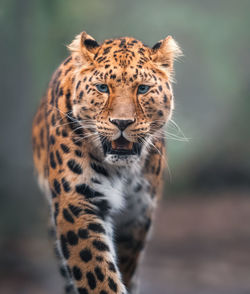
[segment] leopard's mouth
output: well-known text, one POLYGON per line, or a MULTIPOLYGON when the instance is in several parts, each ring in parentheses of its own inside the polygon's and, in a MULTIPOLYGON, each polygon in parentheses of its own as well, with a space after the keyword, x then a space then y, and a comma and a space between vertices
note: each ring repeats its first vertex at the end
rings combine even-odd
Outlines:
POLYGON ((136 155, 140 155, 141 153, 142 145, 141 143, 133 142, 128 141, 128 140, 121 135, 119 138, 113 141, 108 141, 106 138, 101 140, 104 153, 104 155, 110 154, 114 155, 123 156, 136 155))

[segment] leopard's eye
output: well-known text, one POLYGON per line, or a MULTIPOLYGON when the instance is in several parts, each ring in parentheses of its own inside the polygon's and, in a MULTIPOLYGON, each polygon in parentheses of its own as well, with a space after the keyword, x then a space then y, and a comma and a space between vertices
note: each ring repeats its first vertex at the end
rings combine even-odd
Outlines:
POLYGON ((105 93, 109 93, 109 89, 107 84, 97 84, 96 87, 99 92, 105 93))
POLYGON ((143 85, 139 85, 138 87, 137 94, 144 94, 148 92, 150 88, 150 86, 142 84, 143 85))

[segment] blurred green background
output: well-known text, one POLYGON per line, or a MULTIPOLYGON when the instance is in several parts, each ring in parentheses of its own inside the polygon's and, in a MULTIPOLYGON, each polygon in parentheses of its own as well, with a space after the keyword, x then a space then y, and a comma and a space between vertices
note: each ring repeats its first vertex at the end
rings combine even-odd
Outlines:
MULTIPOLYGON (((49 247, 47 243, 42 243, 45 238, 47 210, 46 204, 38 189, 33 174, 30 133, 32 118, 54 70, 68 54, 66 47, 78 32, 85 30, 100 42, 109 37, 132 36, 151 46, 169 34, 173 36, 183 49, 184 55, 176 65, 176 83, 174 87, 176 107, 173 119, 179 126, 189 141, 167 139, 170 176, 166 176, 164 198, 170 205, 176 201, 182 207, 183 203, 193 203, 192 215, 202 208, 196 207, 197 203, 207 201, 204 209, 225 198, 229 200, 228 218, 237 213, 232 224, 235 234, 239 233, 238 227, 242 227, 240 216, 245 215, 242 211, 249 206, 248 198, 250 189, 250 114, 250 32, 250 0, 188 0, 150 0, 94 0, 90 1, 78 0, 2 0, 0 4, 1 68, 1 108, 0 123, 1 131, 0 160, 0 235, 0 246, 3 255, 0 259, 0 274, 4 274, 2 293, 52 293, 56 293, 55 281, 58 277, 46 283, 40 277, 42 270, 38 263, 33 265, 34 258, 38 255, 48 257, 45 248, 49 247), (17 289, 7 281, 15 267, 17 276, 24 272, 24 277, 28 282, 17 289), (32 289, 31 279, 41 281, 40 290, 32 289), (36 278, 29 274, 36 268, 38 273, 36 278), (235 211, 234 200, 243 210, 235 211), (30 249, 33 253, 32 258, 24 256, 30 249), (26 272, 23 268, 24 263, 31 270, 26 272)), ((167 293, 182 293, 177 281, 167 293)), ((247 228, 242 234, 242 239, 249 241, 250 234, 247 228)), ((224 210, 224 205, 218 212, 218 224, 221 222, 224 210)), ((249 293, 250 289, 246 287, 241 291, 236 286, 236 293, 249 293)), ((169 128, 169 132, 181 137, 177 129, 169 128)), ((47 273, 48 264, 44 261, 43 273, 47 273)), ((206 218, 208 229, 213 215, 206 218)), ((214 287, 212 292, 196 291, 194 293, 216 293, 214 287)), ((181 274, 181 268, 175 273, 176 277, 181 274)), ((164 289, 158 289, 158 293, 166 293, 164 289)), ((244 273, 250 272, 250 260, 249 265, 244 273)), ((202 249, 203 240, 198 231, 202 249)), ((168 250, 162 251, 168 259, 168 250)), ((204 216, 200 213, 196 223, 204 216)), ((176 225, 170 222, 169 229, 176 225)), ((232 293, 227 288, 224 293, 232 293)), ((176 208, 177 214, 183 211, 176 208)), ((175 220, 178 228, 179 218, 175 220)), ((156 240, 159 232, 156 228, 156 240)), ((204 289, 209 289, 209 282, 207 288, 202 284, 204 289)), ((220 294, 224 291, 221 287, 220 294)))

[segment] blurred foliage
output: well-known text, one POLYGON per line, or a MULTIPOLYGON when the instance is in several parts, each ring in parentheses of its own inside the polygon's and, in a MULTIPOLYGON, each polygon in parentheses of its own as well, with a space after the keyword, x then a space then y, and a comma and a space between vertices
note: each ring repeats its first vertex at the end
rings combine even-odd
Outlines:
MULTIPOLYGON (((250 106, 249 84, 250 68, 250 41, 249 34, 250 20, 249 16, 250 6, 249 0, 234 1, 230 0, 209 1, 201 0, 157 0, 153 1, 145 0, 95 0, 91 1, 83 0, 1 0, 0 7, 1 44, 1 109, 0 124, 2 136, 0 158, 0 171, 1 217, 8 221, 15 232, 18 226, 24 226, 29 222, 36 221, 41 212, 38 208, 43 201, 36 196, 37 188, 33 175, 30 138, 31 121, 39 101, 45 90, 53 71, 68 54, 65 46, 70 43, 74 36, 84 30, 100 41, 106 38, 128 35, 136 37, 148 45, 152 45, 170 33, 180 43, 185 55, 176 65, 176 78, 178 83, 174 85, 176 101, 175 120, 189 139, 188 143, 168 139, 169 164, 172 176, 172 181, 166 180, 166 188, 169 192, 179 192, 194 191, 201 187, 212 189, 216 187, 231 187, 231 183, 240 187, 249 187, 250 164, 249 155, 250 139, 248 127, 250 122, 249 110, 250 106), (15 218, 9 219, 10 212, 15 213, 15 218)), ((170 127, 169 131, 179 135, 177 131, 170 127)))

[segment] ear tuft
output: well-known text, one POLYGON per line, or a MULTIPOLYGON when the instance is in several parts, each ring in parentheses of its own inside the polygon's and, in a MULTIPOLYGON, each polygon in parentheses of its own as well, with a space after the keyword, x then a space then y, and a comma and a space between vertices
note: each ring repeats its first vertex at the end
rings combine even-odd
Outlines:
POLYGON ((165 39, 158 42, 152 47, 152 59, 158 66, 160 68, 165 71, 170 75, 173 71, 173 68, 174 62, 178 57, 182 56, 182 52, 180 48, 174 39, 170 36, 169 36, 165 38, 165 39))
POLYGON ((75 53, 80 52, 81 35, 82 34, 78 34, 75 38, 67 47, 71 53, 75 53))
POLYGON ((70 45, 68 47, 69 51, 70 49, 71 54, 75 56, 75 60, 77 61, 77 65, 83 65, 87 63, 91 63, 93 60, 95 54, 99 45, 96 40, 89 35, 85 32, 80 33, 82 34, 77 35, 70 45))

